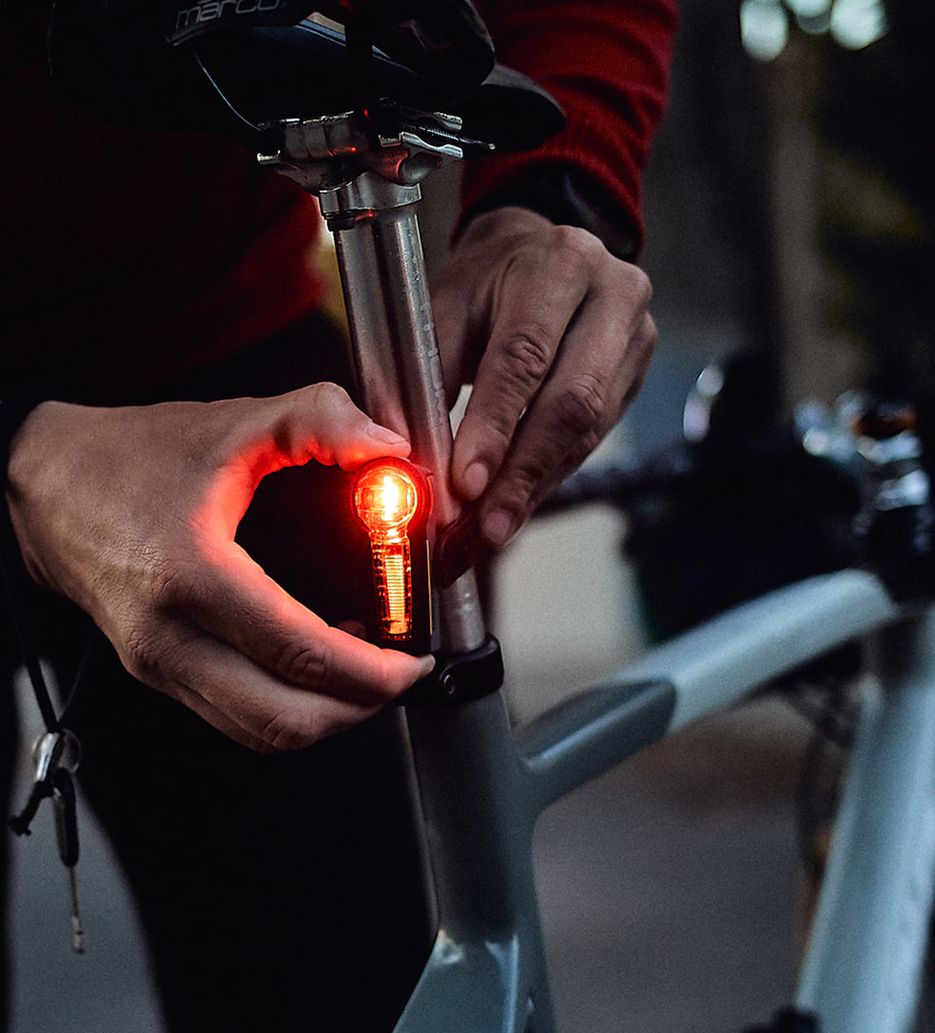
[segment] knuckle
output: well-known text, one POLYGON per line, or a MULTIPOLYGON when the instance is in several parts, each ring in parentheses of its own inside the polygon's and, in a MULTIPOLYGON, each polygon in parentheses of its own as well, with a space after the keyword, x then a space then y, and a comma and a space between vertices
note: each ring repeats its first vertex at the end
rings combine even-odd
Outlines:
POLYGON ((316 721, 308 714, 299 714, 286 710, 281 710, 269 717, 259 731, 259 739, 269 751, 280 752, 293 751, 305 748, 322 737, 322 733, 316 721))
POLYGON ((285 646, 276 661, 275 668, 291 684, 309 687, 319 686, 325 681, 329 670, 328 660, 324 647, 319 643, 298 646, 293 644, 285 646))
POLYGON ((339 385, 329 381, 324 381, 311 386, 307 390, 315 405, 331 409, 338 409, 347 405, 350 401, 349 394, 339 385))
POLYGON ((577 439, 593 440, 593 448, 598 443, 608 417, 608 402, 606 390, 598 378, 590 374, 579 374, 570 381, 558 397, 556 410, 559 423, 563 430, 577 439))
POLYGON ((546 476, 546 468, 543 462, 535 455, 515 464, 511 469, 509 475, 509 496, 515 507, 522 509, 528 505, 529 500, 535 497, 541 489, 546 476))
POLYGON ((139 681, 151 685, 161 680, 164 674, 166 650, 159 628, 144 621, 131 627, 124 637, 123 643, 118 649, 120 660, 127 671, 139 681))
POLYGON ((514 330, 506 341, 503 352, 505 360, 507 376, 514 385, 524 392, 539 386, 551 366, 552 350, 547 329, 542 325, 528 324, 514 330))
POLYGON ((580 227, 563 225, 554 228, 552 245, 555 258, 564 263, 583 264, 590 265, 608 254, 602 242, 590 232, 580 227))
POLYGON ((653 295, 652 283, 648 275, 640 267, 628 264, 625 268, 627 272, 627 293, 633 298, 636 305, 641 311, 649 308, 653 295))

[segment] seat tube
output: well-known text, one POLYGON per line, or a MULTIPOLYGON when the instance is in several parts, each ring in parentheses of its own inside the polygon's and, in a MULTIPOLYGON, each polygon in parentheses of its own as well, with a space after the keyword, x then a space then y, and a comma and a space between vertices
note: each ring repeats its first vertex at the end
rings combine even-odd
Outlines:
MULTIPOLYGON (((419 186, 395 183, 367 170, 349 182, 320 191, 321 208, 334 237, 349 326, 353 357, 364 408, 373 419, 407 437, 412 445, 412 460, 429 472, 433 487, 433 514, 437 526, 445 526, 458 517, 459 505, 451 490, 449 478, 452 437, 416 210, 421 194, 419 186)), ((441 648, 452 655, 470 652, 485 643, 486 631, 473 572, 468 572, 437 595, 441 648)))

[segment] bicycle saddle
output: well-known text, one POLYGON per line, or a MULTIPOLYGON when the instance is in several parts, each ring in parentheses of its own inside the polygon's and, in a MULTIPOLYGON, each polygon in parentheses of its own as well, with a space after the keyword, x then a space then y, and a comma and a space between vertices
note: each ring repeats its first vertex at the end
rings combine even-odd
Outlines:
POLYGON ((279 24, 294 15, 295 0, 196 0, 195 5, 168 12, 145 0, 57 0, 50 39, 52 73, 67 94, 102 117, 157 129, 228 133, 258 150, 276 143, 278 120, 335 114, 387 99, 425 111, 441 110, 463 117, 465 134, 509 151, 534 147, 565 123, 560 107, 545 91, 518 72, 493 64, 493 51, 483 25, 467 0, 400 0, 388 6, 397 17, 371 21, 354 14, 346 30, 304 19, 295 24, 279 24), (428 6, 436 12, 426 27, 402 14, 428 6), (395 51, 393 55, 372 43, 375 37, 395 51), (458 16, 444 19, 437 12, 450 9, 458 16))

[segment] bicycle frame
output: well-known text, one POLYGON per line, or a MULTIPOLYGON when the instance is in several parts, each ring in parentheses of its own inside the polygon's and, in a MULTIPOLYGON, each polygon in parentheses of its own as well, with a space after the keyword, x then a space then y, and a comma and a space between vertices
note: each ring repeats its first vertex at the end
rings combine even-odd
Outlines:
POLYGON ((819 1017, 821 1033, 904 1033, 911 1028, 931 898, 935 827, 931 789, 935 772, 935 620, 931 613, 901 614, 877 580, 864 572, 848 571, 796 584, 739 608, 667 644, 512 734, 499 693, 473 703, 442 709, 410 708, 408 719, 439 909, 439 934, 431 957, 395 1033, 428 1033, 435 1030, 551 1033, 554 1028, 533 879, 531 849, 535 820, 546 806, 633 754, 704 715, 730 705, 780 675, 856 637, 869 637, 875 644, 878 681, 867 686, 826 879, 796 1001, 798 1008, 819 1017))
MULTIPOLYGON (((552 1033, 554 1026, 530 850, 536 818, 549 804, 643 748, 713 711, 728 706, 775 678, 855 638, 874 641, 878 682, 867 686, 826 880, 797 998, 797 1006, 820 1017, 822 1033, 906 1033, 911 1022, 931 895, 935 834, 932 788, 935 770, 935 619, 930 611, 901 611, 871 574, 850 570, 793 585, 730 612, 656 650, 513 734, 497 683, 477 698, 463 700, 442 690, 405 710, 437 905, 438 935, 430 957, 395 1033, 552 1033)), ((319 171, 327 146, 310 155, 316 171, 306 184, 301 169, 289 172, 316 194, 335 237, 363 403, 374 419, 410 436, 415 460, 434 477, 442 524, 454 519, 458 509, 446 486, 451 436, 414 207, 419 197, 418 184, 390 181, 372 167, 330 186, 319 171)), ((474 652, 487 637, 471 572, 438 596, 442 655, 457 658, 474 652)), ((309 155, 308 123, 286 158, 300 161, 309 155)))

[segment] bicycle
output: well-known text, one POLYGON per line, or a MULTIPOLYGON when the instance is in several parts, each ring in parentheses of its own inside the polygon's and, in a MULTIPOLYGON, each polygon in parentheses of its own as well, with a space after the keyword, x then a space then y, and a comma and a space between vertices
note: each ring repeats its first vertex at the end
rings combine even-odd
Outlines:
MULTIPOLYGON (((540 718, 513 738, 499 693, 490 689, 498 675, 464 584, 458 586, 454 606, 441 599, 447 660, 406 711, 437 898, 439 932, 434 950, 396 1033, 444 1028, 548 1031, 552 1025, 530 859, 530 842, 536 816, 550 803, 643 747, 848 641, 874 633, 879 641, 882 690, 867 689, 829 871, 796 1004, 799 1023, 816 1014, 827 1031, 905 1029, 912 1006, 907 972, 919 964, 931 887, 917 872, 931 867, 933 842, 930 786, 935 709, 929 692, 932 618, 900 610, 874 576, 852 570, 781 590, 660 647, 601 686, 540 718), (851 905, 854 900, 870 900, 878 913, 870 923, 851 905), (875 982, 881 969, 890 975, 882 991, 875 982), (875 833, 885 822, 892 831, 887 837, 875 833)), ((434 351, 410 313, 427 311, 428 299, 418 293, 402 304, 403 284, 424 284, 409 216, 391 215, 381 227, 379 212, 361 224, 341 221, 362 205, 345 186, 343 197, 322 190, 322 207, 335 232, 351 329, 367 406, 383 421, 405 409, 417 460, 438 474, 445 469, 445 450, 419 440, 424 428, 447 420, 419 408, 434 378, 423 373, 419 392, 409 360, 394 355, 408 406, 387 397, 379 341, 411 341, 422 361, 434 351), (361 287, 380 268, 384 311, 376 311, 361 287)), ((302 145, 286 142, 290 162, 303 155, 302 145)), ((361 183, 373 183, 370 170, 361 173, 361 183)), ((438 521, 447 523, 444 503, 438 521)), ((398 193, 405 205, 413 194, 398 193)))
MULTIPOLYGON (((536 818, 549 804, 652 743, 856 638, 875 637, 881 687, 867 686, 826 882, 795 1006, 774 1028, 843 1033, 887 1033, 908 1028, 913 1004, 913 973, 921 963, 935 840, 930 788, 935 751, 935 698, 928 688, 933 676, 933 616, 926 608, 899 605, 876 576, 857 570, 834 573, 778 590, 680 636, 513 735, 499 689, 503 671, 496 642, 487 635, 471 570, 434 593, 438 625, 422 628, 440 657, 434 674, 409 697, 406 714, 436 896, 438 934, 431 957, 398 1024, 397 1033, 448 1030, 547 1033, 554 1028, 531 861, 531 839, 536 818), (873 921, 852 906, 855 900, 873 902, 873 921)), ((433 506, 426 539, 455 521, 457 509, 445 485, 451 441, 415 214, 420 180, 434 168, 492 142, 507 143, 515 121, 544 132, 557 116, 547 97, 509 76, 495 85, 499 99, 516 103, 479 130, 455 117, 418 109, 419 90, 397 65, 391 71, 405 99, 370 110, 282 120, 263 127, 271 146, 261 160, 319 196, 323 213, 335 236, 363 402, 375 420, 409 434, 415 465, 432 483, 433 506)), ((334 30, 307 24, 291 40, 342 45, 334 30)), ((380 78, 367 44, 363 79, 380 78)), ((274 51, 280 36, 264 37, 274 51)), ((226 55, 236 67, 244 54, 226 55)))

